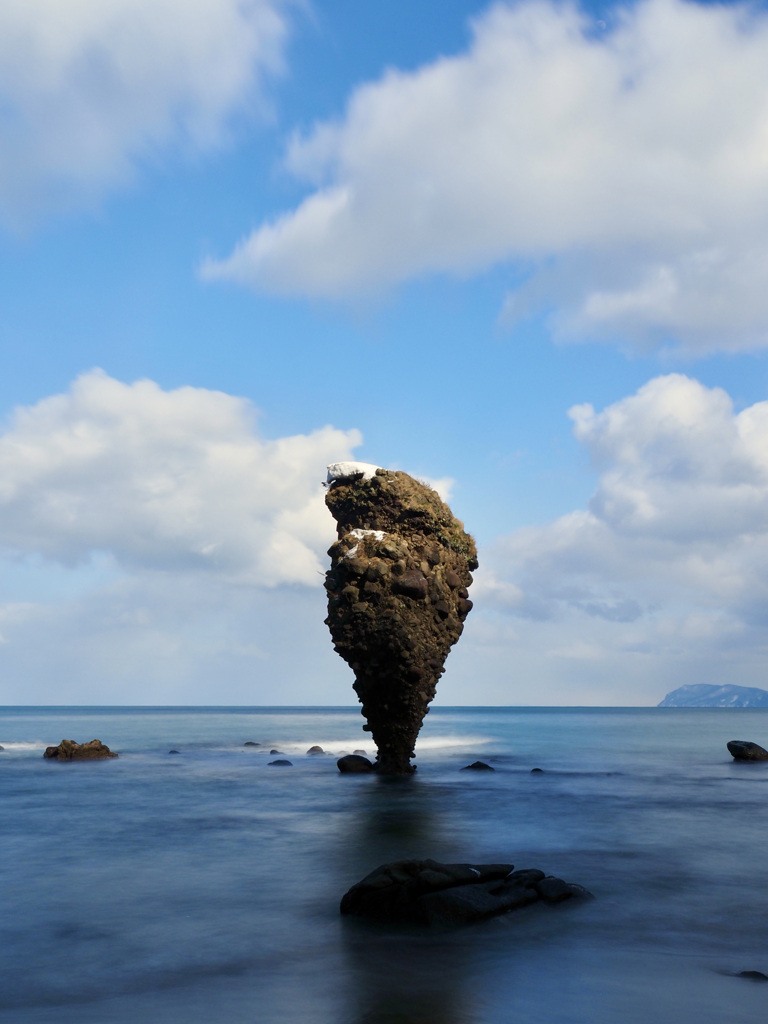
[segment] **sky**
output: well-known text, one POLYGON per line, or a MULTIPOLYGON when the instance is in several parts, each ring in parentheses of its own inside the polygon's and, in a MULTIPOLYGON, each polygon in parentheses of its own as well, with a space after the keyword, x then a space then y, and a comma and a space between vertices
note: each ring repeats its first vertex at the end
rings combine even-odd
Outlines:
POLYGON ((326 464, 355 458, 432 481, 478 541, 480 566, 470 595, 475 605, 438 688, 437 705, 653 705, 684 683, 768 685, 768 12, 766 4, 639 0, 635 4, 424 0, 3 0, 0 23, 0 704, 351 705, 353 674, 331 649, 322 583, 336 529, 322 499, 326 464))

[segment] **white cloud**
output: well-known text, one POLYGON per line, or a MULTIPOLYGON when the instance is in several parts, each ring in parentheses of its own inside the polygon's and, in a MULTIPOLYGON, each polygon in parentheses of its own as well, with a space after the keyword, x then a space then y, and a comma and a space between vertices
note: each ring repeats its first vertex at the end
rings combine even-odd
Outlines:
POLYGON ((588 404, 570 410, 576 436, 586 445, 601 475, 588 509, 575 511, 549 524, 517 531, 481 554, 481 569, 473 594, 490 636, 516 628, 509 655, 513 663, 536 665, 549 682, 548 701, 580 702, 578 690, 611 704, 622 691, 636 700, 656 701, 682 682, 715 681, 764 686, 768 615, 768 402, 761 402, 736 413, 727 393, 678 374, 655 378, 634 394, 598 413, 588 404))
POLYGON ((316 187, 300 206, 245 238, 227 259, 205 263, 203 276, 230 278, 268 291, 336 298, 380 290, 425 273, 475 274, 503 261, 530 274, 526 287, 507 298, 504 315, 509 320, 541 307, 553 309, 552 328, 561 335, 620 336, 643 347, 675 338, 689 350, 746 349, 768 344, 768 244, 768 16, 749 5, 700 5, 680 0, 647 0, 617 11, 607 30, 570 4, 533 0, 514 5, 496 4, 474 23, 472 44, 464 54, 438 60, 409 74, 393 70, 354 91, 342 119, 320 124, 290 145, 287 168, 316 187))
POLYGON ((287 25, 284 13, 288 0, 41 0, 5 0, 0 6, 0 214, 11 223, 23 222, 52 208, 95 201, 106 189, 129 181, 140 161, 155 159, 173 146, 190 152, 217 146, 225 140, 232 116, 262 104, 259 88, 264 75, 280 70, 287 25))
POLYGON ((334 653, 324 624, 326 550, 335 537, 335 524, 324 504, 325 465, 352 458, 360 433, 326 427, 307 434, 266 440, 256 431, 256 411, 247 400, 200 388, 184 387, 166 392, 149 379, 126 385, 96 370, 79 377, 68 392, 16 410, 0 438, 0 669, 7 703, 350 703, 352 675, 334 653))
POLYGON ((8 430, 0 436, 0 548, 17 555, 37 554, 69 565, 86 564, 95 552, 109 552, 120 566, 136 569, 205 572, 223 581, 270 587, 285 583, 314 584, 324 567, 324 551, 336 534, 323 500, 324 469, 328 462, 348 458, 361 439, 359 433, 326 427, 309 434, 264 441, 255 434, 255 412, 246 400, 199 388, 185 387, 167 392, 148 379, 127 386, 97 370, 77 378, 70 391, 17 410, 8 430))

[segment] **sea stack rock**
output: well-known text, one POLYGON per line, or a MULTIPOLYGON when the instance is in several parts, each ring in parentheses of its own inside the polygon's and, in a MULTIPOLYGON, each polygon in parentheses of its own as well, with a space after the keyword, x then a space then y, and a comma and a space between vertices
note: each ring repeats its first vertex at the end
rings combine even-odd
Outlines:
POLYGON ((329 626, 335 648, 356 674, 354 686, 378 750, 376 769, 385 774, 407 774, 414 771, 410 761, 421 724, 432 699, 448 653, 461 634, 464 621, 472 606, 467 594, 477 562, 475 542, 434 490, 403 472, 385 470, 365 463, 337 463, 328 467, 326 503, 337 522, 338 539, 328 551, 333 564, 326 575, 329 626))

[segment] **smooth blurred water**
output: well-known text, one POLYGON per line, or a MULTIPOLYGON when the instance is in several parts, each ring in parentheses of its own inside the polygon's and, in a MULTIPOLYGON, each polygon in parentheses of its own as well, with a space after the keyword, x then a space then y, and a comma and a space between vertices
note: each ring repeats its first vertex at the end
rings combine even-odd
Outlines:
POLYGON ((768 985, 733 977, 741 970, 768 971, 768 764, 738 765, 727 754, 726 741, 738 737, 768 745, 768 711, 727 709, 432 709, 417 748, 418 774, 406 780, 340 775, 331 756, 308 757, 307 747, 318 743, 335 754, 361 747, 373 752, 357 709, 41 708, 0 710, 0 790, 4 812, 0 840, 0 1013, 11 1024, 54 1022, 272 1022, 312 1020, 313 1024, 674 1024, 755 1024, 766 1019, 768 985), (537 867, 585 885, 597 899, 529 909, 479 925, 446 933, 387 929, 339 918, 338 902, 345 889, 382 862, 410 856, 460 861, 512 861, 519 867, 537 867), (61 764, 42 759, 43 748, 66 737, 82 742, 97 737, 121 754, 116 761, 61 764), (495 774, 458 771, 477 757, 494 765, 495 774), (294 767, 269 767, 270 748, 280 749, 294 767))

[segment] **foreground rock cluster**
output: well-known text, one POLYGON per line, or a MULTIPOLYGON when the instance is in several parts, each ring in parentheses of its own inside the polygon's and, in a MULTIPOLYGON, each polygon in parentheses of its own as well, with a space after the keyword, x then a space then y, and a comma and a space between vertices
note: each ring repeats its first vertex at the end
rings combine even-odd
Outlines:
POLYGON ((57 746, 48 746, 44 753, 44 757, 63 761, 104 759, 118 757, 117 753, 112 751, 98 739, 81 744, 75 741, 65 739, 57 746))
POLYGON ((513 864, 465 864, 443 863, 429 859, 401 861, 382 865, 351 888, 342 898, 340 908, 343 915, 362 916, 386 923, 406 923, 424 925, 452 925, 470 923, 510 912, 539 901, 552 904, 576 897, 590 897, 590 893, 582 887, 535 869, 514 870, 513 864))
POLYGON ((403 472, 389 471, 359 463, 342 463, 330 467, 326 502, 337 523, 338 539, 329 550, 332 562, 325 584, 328 594, 328 624, 335 648, 356 674, 354 686, 378 750, 377 771, 390 774, 410 774, 414 745, 450 648, 457 642, 472 604, 467 594, 477 562, 475 542, 434 490, 403 472))

